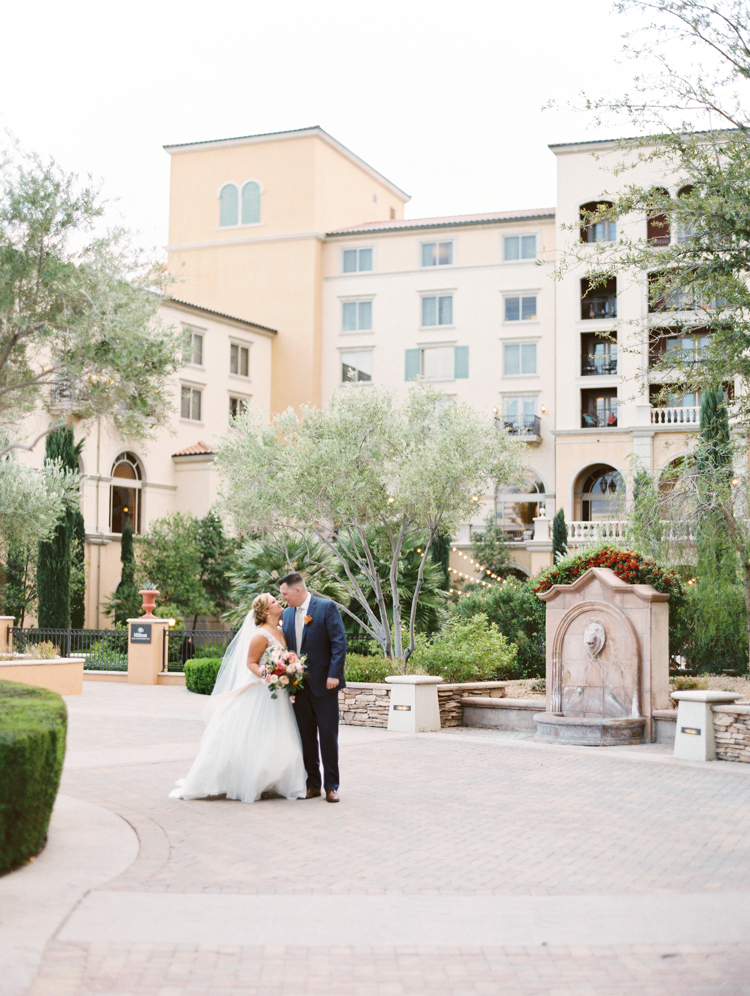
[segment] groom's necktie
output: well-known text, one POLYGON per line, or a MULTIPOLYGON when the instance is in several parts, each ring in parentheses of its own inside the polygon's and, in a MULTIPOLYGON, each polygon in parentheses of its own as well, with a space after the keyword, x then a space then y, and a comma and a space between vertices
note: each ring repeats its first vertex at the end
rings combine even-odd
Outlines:
POLYGON ((295 613, 295 631, 297 652, 299 653, 301 649, 301 642, 304 622, 303 607, 301 606, 296 608, 295 613))

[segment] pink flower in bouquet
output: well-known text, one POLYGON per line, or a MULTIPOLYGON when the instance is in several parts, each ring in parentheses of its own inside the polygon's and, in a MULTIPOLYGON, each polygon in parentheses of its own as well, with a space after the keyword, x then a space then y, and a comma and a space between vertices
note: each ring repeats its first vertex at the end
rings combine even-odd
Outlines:
POLYGON ((280 684, 281 684, 285 686, 289 684, 289 677, 286 675, 282 675, 279 679, 280 684))

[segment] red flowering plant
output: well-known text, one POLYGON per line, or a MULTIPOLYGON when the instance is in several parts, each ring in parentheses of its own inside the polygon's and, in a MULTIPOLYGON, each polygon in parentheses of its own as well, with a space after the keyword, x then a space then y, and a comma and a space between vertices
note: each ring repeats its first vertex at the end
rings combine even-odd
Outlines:
POLYGON ((649 584, 657 590, 671 595, 671 604, 682 601, 684 594, 683 584, 675 571, 663 567, 651 558, 645 557, 631 550, 625 550, 609 546, 605 546, 563 559, 556 565, 543 571, 531 582, 533 591, 537 593, 546 591, 554 584, 571 584, 592 567, 610 568, 621 579, 632 584, 649 584))

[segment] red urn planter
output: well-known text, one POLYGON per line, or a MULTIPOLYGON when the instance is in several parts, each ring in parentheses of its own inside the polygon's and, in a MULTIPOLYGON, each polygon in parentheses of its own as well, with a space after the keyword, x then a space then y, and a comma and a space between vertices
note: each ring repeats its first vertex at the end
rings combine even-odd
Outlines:
POLYGON ((142 618, 156 618, 153 613, 157 596, 161 593, 157 590, 147 590, 139 590, 139 593, 142 597, 143 602, 142 606, 143 610, 143 614, 142 618))

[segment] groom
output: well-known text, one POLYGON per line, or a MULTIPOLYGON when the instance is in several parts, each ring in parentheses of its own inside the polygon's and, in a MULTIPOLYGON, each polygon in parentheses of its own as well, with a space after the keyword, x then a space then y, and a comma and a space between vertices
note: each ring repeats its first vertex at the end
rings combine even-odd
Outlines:
POLYGON ((288 648, 305 657, 306 676, 303 689, 295 694, 294 709, 302 743, 304 764, 307 774, 307 798, 320 797, 321 791, 320 756, 323 763, 325 792, 327 803, 339 802, 338 737, 339 712, 337 691, 345 686, 344 667, 346 652, 346 636, 338 608, 333 601, 313 596, 308 590, 301 575, 293 571, 279 580, 280 597, 288 604, 282 615, 282 627, 288 648))

